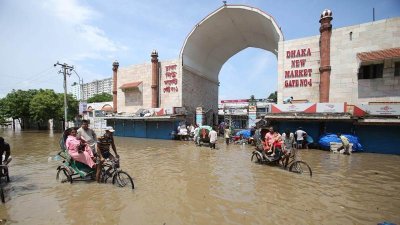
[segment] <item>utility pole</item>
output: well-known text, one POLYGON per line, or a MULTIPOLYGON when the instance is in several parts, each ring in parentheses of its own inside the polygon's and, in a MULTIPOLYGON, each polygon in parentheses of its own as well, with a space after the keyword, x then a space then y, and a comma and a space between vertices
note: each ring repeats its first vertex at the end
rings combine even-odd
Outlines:
POLYGON ((64 91, 64 127, 63 127, 65 131, 68 127, 68 121, 67 112, 68 108, 67 101, 67 84, 66 75, 71 75, 71 72, 74 68, 74 66, 69 66, 68 64, 64 63, 65 64, 61 64, 58 62, 53 66, 56 67, 57 65, 61 66, 61 70, 58 72, 63 74, 63 78, 64 82, 63 81, 64 91))

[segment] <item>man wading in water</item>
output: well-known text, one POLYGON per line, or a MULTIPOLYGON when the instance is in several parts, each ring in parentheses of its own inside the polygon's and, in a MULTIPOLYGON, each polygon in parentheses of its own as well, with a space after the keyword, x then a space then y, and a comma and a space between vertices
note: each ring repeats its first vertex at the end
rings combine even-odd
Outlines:
POLYGON ((96 175, 96 180, 99 182, 101 168, 103 163, 105 159, 113 160, 116 158, 114 157, 119 158, 119 156, 117 153, 116 147, 114 142, 113 133, 115 130, 111 127, 106 127, 104 135, 98 138, 97 145, 97 153, 100 158, 100 162, 98 165, 98 169, 96 175), (115 157, 111 154, 110 149, 110 145, 115 153, 115 157))

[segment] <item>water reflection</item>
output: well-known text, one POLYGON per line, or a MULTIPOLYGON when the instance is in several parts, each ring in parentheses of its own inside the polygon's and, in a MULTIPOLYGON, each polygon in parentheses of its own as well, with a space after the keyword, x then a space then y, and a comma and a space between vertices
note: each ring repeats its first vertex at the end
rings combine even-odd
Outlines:
POLYGON ((0 219, 7 219, 8 223, 23 224, 29 223, 38 224, 282 224, 375 224, 382 221, 400 222, 400 197, 398 193, 400 182, 399 156, 371 154, 356 154, 348 156, 315 150, 302 150, 302 158, 313 167, 313 178, 303 177, 286 171, 281 168, 254 164, 249 161, 253 147, 240 145, 224 145, 222 139, 217 145, 218 150, 211 150, 206 147, 196 147, 190 142, 171 141, 116 137, 118 151, 121 156, 121 167, 134 177, 136 188, 132 190, 118 188, 108 184, 86 183, 60 184, 55 181, 56 168, 61 163, 53 160, 48 163, 48 158, 57 153, 59 133, 45 132, 0 130, 0 134, 12 145, 11 182, 7 187, 9 199, 6 204, 0 206, 0 219))

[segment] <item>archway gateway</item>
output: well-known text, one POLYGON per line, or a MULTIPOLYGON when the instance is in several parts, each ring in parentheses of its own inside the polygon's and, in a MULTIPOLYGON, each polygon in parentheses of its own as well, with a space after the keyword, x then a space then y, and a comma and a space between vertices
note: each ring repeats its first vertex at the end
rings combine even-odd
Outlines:
POLYGON ((218 76, 222 67, 227 60, 239 52, 247 48, 251 47, 263 49, 272 52, 278 59, 278 50, 279 42, 283 40, 283 35, 273 17, 256 8, 242 5, 224 5, 206 17, 196 25, 186 38, 180 53, 180 57, 182 68, 182 105, 192 112, 198 107, 202 107, 203 113, 212 110, 215 114, 218 110, 218 95, 219 81, 218 76))

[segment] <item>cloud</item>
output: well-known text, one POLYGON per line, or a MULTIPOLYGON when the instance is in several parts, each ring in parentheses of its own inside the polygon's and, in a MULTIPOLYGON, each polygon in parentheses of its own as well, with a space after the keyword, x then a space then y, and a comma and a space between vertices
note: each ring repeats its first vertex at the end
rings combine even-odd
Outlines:
POLYGON ((75 0, 50 0, 43 3, 43 8, 52 13, 56 17, 60 19, 65 22, 70 23, 77 24, 86 23, 92 19, 100 16, 100 14, 89 7, 81 5, 75 0))
POLYGON ((103 15, 96 10, 86 5, 82 1, 70 0, 48 0, 41 2, 34 0, 26 0, 23 5, 18 1, 6 0, 1 2, 0 13, 0 26, 4 35, 0 35, 0 61, 6 65, 0 72, 0 97, 4 96, 13 89, 46 88, 62 91, 62 80, 57 72, 58 68, 47 73, 45 79, 38 79, 45 76, 39 72, 52 68, 54 63, 58 61, 72 65, 81 65, 81 69, 85 68, 87 64, 95 64, 90 71, 86 68, 84 71, 88 74, 78 71, 82 77, 86 77, 84 81, 90 81, 96 78, 95 74, 103 73, 97 68, 103 68, 101 64, 106 64, 107 69, 118 56, 128 51, 128 47, 114 40, 113 34, 107 33, 104 29, 103 15), (31 81, 24 83, 25 79, 31 81))
POLYGON ((69 41, 73 41, 72 46, 76 47, 75 51, 69 56, 70 60, 79 61, 89 59, 94 59, 98 60, 105 59, 109 59, 110 55, 114 55, 119 51, 126 51, 128 48, 120 43, 118 43, 109 38, 105 32, 99 27, 92 24, 95 21, 102 18, 102 14, 94 10, 94 9, 75 0, 51 0, 43 3, 43 10, 47 11, 51 15, 61 23, 61 27, 66 28, 65 32, 69 33, 69 41))

